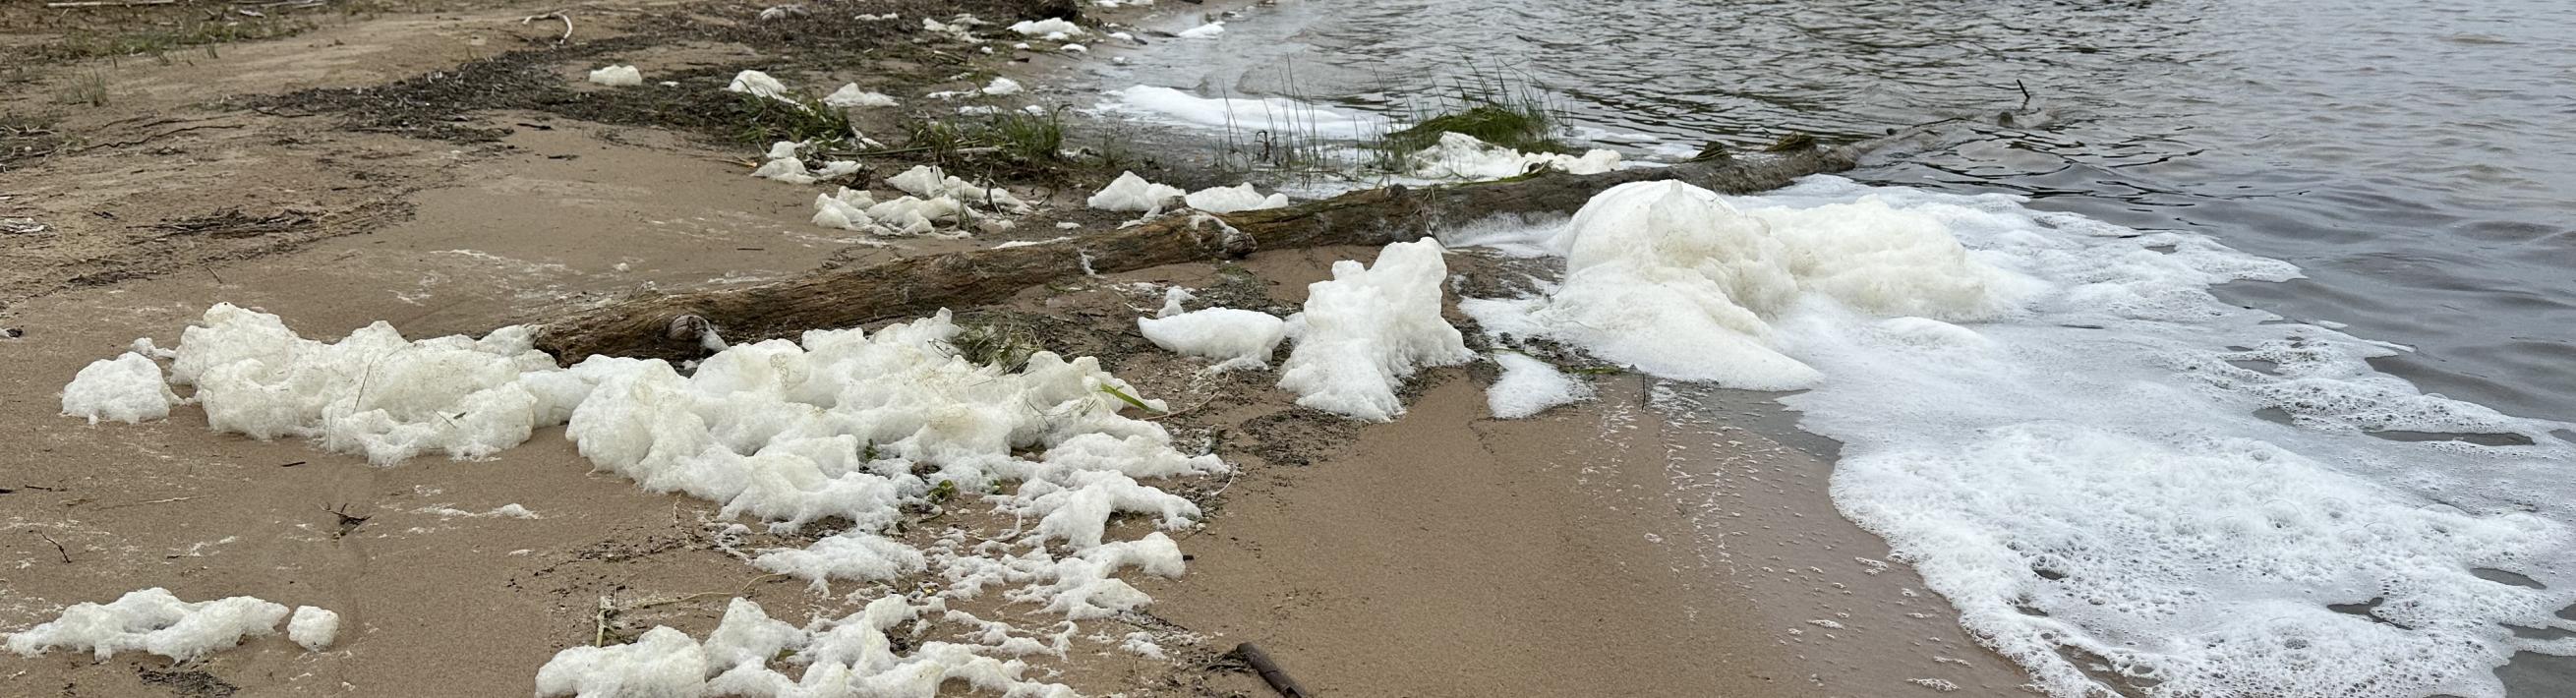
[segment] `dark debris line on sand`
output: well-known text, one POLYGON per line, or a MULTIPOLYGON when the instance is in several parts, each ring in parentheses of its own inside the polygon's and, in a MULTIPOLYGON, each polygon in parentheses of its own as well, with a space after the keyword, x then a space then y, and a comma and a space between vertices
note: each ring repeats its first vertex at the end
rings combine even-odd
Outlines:
MULTIPOLYGON (((940 50, 912 24, 855 19, 847 13, 816 13, 789 21, 759 22, 757 5, 717 4, 641 17, 623 36, 522 49, 466 62, 457 68, 372 87, 313 89, 250 101, 242 105, 265 113, 291 115, 340 114, 354 130, 402 133, 464 143, 496 141, 509 131, 470 124, 469 113, 520 108, 606 124, 671 128, 725 141, 748 142, 761 140, 742 128, 762 105, 721 89, 735 73, 746 68, 787 75, 864 67, 873 72, 903 74, 909 82, 929 82, 969 67, 969 59, 940 50), (569 62, 611 59, 625 53, 688 43, 738 44, 760 51, 761 60, 656 75, 656 80, 681 83, 676 89, 578 90, 561 70, 569 62)), ((1049 2, 1018 0, 969 0, 962 2, 895 0, 871 8, 908 17, 946 17, 965 12, 992 20, 1046 15, 1049 2)))

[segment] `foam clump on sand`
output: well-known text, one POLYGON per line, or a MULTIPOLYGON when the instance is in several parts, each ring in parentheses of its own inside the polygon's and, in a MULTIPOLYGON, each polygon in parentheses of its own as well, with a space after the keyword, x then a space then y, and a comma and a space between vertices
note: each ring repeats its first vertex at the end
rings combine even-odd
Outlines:
POLYGON ((1437 143, 1407 156, 1413 176, 1434 179, 1496 179, 1520 176, 1540 168, 1556 169, 1573 174, 1597 174, 1621 169, 1622 157, 1618 152, 1604 149, 1593 149, 1580 156, 1552 153, 1529 153, 1485 142, 1467 134, 1449 132, 1442 133, 1437 143))
POLYGON ((980 187, 932 166, 916 166, 885 181, 907 195, 879 203, 869 191, 843 188, 834 193, 816 195, 813 225, 893 236, 924 236, 965 237, 964 225, 975 222, 992 229, 1007 228, 1010 221, 998 216, 1023 214, 1032 209, 1027 203, 1002 187, 980 187))
POLYGON ((864 90, 854 83, 848 83, 824 97, 824 103, 829 106, 841 108, 870 107, 890 107, 899 106, 899 101, 892 97, 878 92, 864 90))
POLYGON ((166 383, 162 368, 147 356, 130 352, 111 359, 98 360, 80 370, 61 393, 62 415, 84 417, 92 424, 107 420, 135 423, 166 418, 172 405, 180 401, 166 383))
POLYGON ((300 606, 295 609, 287 626, 288 639, 311 651, 321 651, 333 643, 337 637, 340 625, 340 617, 336 612, 312 606, 300 606))
MULTIPOLYGON (((1085 479, 1086 472, 1153 477, 1227 470, 1214 455, 1181 455, 1162 425, 1119 415, 1124 406, 1165 409, 1099 367, 1098 359, 1039 352, 1009 372, 965 360, 948 342, 960 332, 947 313, 866 333, 858 329, 809 331, 799 341, 775 340, 732 346, 705 359, 686 377, 663 361, 594 356, 566 370, 531 348, 527 328, 504 328, 479 341, 455 336, 408 342, 381 322, 332 345, 301 338, 274 316, 220 303, 181 335, 172 379, 195 382, 212 428, 262 438, 300 436, 386 465, 423 452, 479 457, 524 442, 534 427, 562 424, 584 457, 651 490, 683 492, 725 505, 725 516, 749 514, 790 526, 838 515, 867 530, 896 518, 898 505, 943 479, 969 491, 993 491, 1004 480, 1025 480, 1019 495, 999 495, 996 503, 1062 519, 1047 503, 1095 486, 1116 501, 1151 499, 1131 480, 1085 479), (1117 441, 1121 458, 1093 458, 1096 437, 1117 441), (1013 456, 1023 449, 1042 453, 1033 461, 1013 456)), ((1197 511, 1156 502, 1169 527, 1187 526, 1197 511)))
POLYGON ((1121 212, 1146 212, 1159 211, 1170 199, 1186 197, 1187 191, 1178 188, 1148 181, 1132 172, 1123 172, 1120 176, 1087 199, 1086 204, 1093 209, 1121 212))
POLYGON ((780 141, 773 144, 764 154, 766 161, 752 172, 751 176, 802 185, 853 174, 862 168, 859 162, 845 160, 822 161, 821 167, 809 168, 802 154, 814 145, 809 141, 780 141))
POLYGON ((1233 187, 1212 187, 1189 193, 1184 197, 1184 202, 1191 208, 1211 213, 1225 213, 1286 207, 1290 203, 1285 193, 1262 194, 1249 183, 1243 183, 1233 187))
POLYGON ((907 621, 973 620, 934 598, 915 605, 902 597, 883 597, 842 618, 816 620, 802 628, 769 618, 757 604, 735 598, 719 624, 702 642, 670 627, 656 627, 628 645, 566 648, 537 672, 536 695, 599 698, 634 696, 698 696, 934 698, 945 683, 960 682, 976 691, 1032 698, 1071 698, 1077 694, 1068 687, 1030 679, 1025 662, 988 656, 990 646, 939 641, 921 641, 907 654, 898 654, 898 640, 886 632, 907 621), (801 666, 793 679, 784 671, 801 666))
POLYGON ((727 84, 726 91, 741 93, 793 103, 789 89, 779 80, 761 71, 755 70, 742 70, 727 84))
POLYGON ((1666 378, 1707 381, 1738 389, 1787 390, 1812 387, 1823 374, 1780 351, 1772 321, 1810 293, 1865 311, 1955 320, 1989 317, 2006 309, 2017 278, 1975 260, 1933 220, 1896 214, 1872 200, 1801 210, 1766 210, 1749 215, 1708 190, 1682 182, 1625 183, 1598 194, 1546 242, 1567 259, 1565 279, 1547 296, 1513 301, 1470 300, 1460 305, 1493 333, 1549 338, 1581 346, 1596 356, 1666 378))
POLYGON ((1268 359, 1285 336, 1286 323, 1280 318, 1257 311, 1229 308, 1208 308, 1194 311, 1138 320, 1139 330, 1144 337, 1163 349, 1184 355, 1216 359, 1220 370, 1238 367, 1266 368, 1268 359))
POLYGON ((552 358, 532 348, 533 330, 525 327, 502 328, 479 340, 456 336, 409 342, 386 323, 375 323, 331 344, 302 338, 272 315, 218 303, 183 332, 169 376, 173 384, 191 385, 212 429, 265 440, 283 437, 315 438, 327 450, 361 454, 382 465, 427 453, 443 453, 459 458, 482 458, 526 440, 547 413, 568 408, 522 382, 524 372, 553 370, 552 358))
POLYGON ((1419 367, 1455 365, 1474 358, 1457 330, 1441 316, 1446 267, 1441 244, 1429 238, 1413 242, 1394 243, 1384 247, 1373 267, 1346 259, 1332 265, 1333 279, 1312 283, 1302 312, 1289 322, 1295 346, 1281 369, 1280 387, 1299 394, 1297 404, 1362 420, 1387 421, 1404 411, 1394 390, 1419 367))
MULTIPOLYGON (((132 591, 107 604, 83 602, 69 607, 55 620, 7 636, 8 649, 30 658, 56 649, 89 651, 101 662, 120 652, 138 651, 167 657, 176 661, 190 661, 211 652, 234 647, 246 639, 272 635, 289 614, 288 607, 246 595, 194 603, 181 601, 167 590, 158 587, 132 591)), ((327 635, 318 644, 328 645, 327 635)), ((306 616, 298 612, 299 623, 306 616)))
POLYGON ((640 86, 644 81, 639 69, 630 65, 612 65, 590 71, 587 78, 589 82, 607 86, 640 86))
POLYGON ((978 186, 933 166, 916 166, 903 173, 887 178, 886 183, 909 194, 924 198, 949 197, 965 203, 976 204, 1004 213, 1025 213, 1032 207, 1003 188, 978 186))
POLYGON ((1499 419, 1519 419, 1535 415, 1553 407, 1589 399, 1593 395, 1590 385, 1566 375, 1547 362, 1519 353, 1500 353, 1492 357, 1502 369, 1502 375, 1487 391, 1489 411, 1499 419))
MULTIPOLYGON (((480 340, 449 336, 408 343, 381 322, 334 344, 303 339, 274 316, 220 304, 181 334, 171 380, 194 381, 214 429, 268 438, 292 435, 389 463, 419 453, 483 456, 525 441, 533 428, 561 424, 583 458, 650 491, 683 493, 721 505, 719 517, 753 516, 782 531, 829 517, 848 522, 841 532, 808 545, 755 551, 753 566, 805 579, 822 591, 835 581, 869 583, 928 573, 950 581, 930 602, 971 598, 994 589, 1075 621, 1141 608, 1152 599, 1113 575, 1124 570, 1176 577, 1182 570, 1179 549, 1158 530, 1135 540, 1110 540, 1107 522, 1119 514, 1139 515, 1165 531, 1191 528, 1203 514, 1195 503, 1139 480, 1213 475, 1231 470, 1215 454, 1184 454, 1161 424, 1120 414, 1127 407, 1160 412, 1167 406, 1101 369, 1097 359, 1036 352, 1014 370, 962 358, 953 343, 961 331, 947 312, 878 329, 812 330, 795 339, 725 346, 685 374, 665 361, 596 356, 565 369, 531 348, 526 328, 504 328, 480 340), (941 490, 962 493, 1030 526, 971 544, 958 527, 921 549, 882 535, 911 507, 942 508, 941 490)), ((539 683, 587 695, 626 695, 619 686, 694 686, 716 673, 670 670, 666 661, 699 650, 694 642, 667 632, 631 647, 572 649, 539 683)), ((898 671, 874 664, 849 672, 900 687, 863 695, 930 695, 938 685, 916 671, 969 671, 993 688, 1016 682, 1017 667, 982 656, 1026 650, 1030 637, 1004 637, 995 645, 926 646, 898 671)), ((15 646, 46 646, 64 631, 49 626, 12 640, 15 646)), ((287 613, 278 606, 260 627, 264 633, 287 613)), ((308 613, 300 641, 318 636, 308 613)), ((504 506, 489 515, 534 514, 504 506)))
POLYGON ((1008 29, 1024 36, 1030 36, 1059 41, 1067 38, 1083 36, 1089 33, 1083 28, 1062 18, 1049 18, 1041 20, 1023 21, 1009 26, 1008 29))

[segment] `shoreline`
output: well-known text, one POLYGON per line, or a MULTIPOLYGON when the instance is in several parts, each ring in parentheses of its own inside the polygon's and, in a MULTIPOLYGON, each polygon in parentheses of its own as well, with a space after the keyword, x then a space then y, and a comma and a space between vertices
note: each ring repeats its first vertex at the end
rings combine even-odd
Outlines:
MULTIPOLYGON (((329 695, 433 684, 473 694, 524 692, 539 663, 607 628, 594 596, 653 604, 622 612, 628 630, 664 623, 700 635, 724 612, 720 592, 756 599, 782 620, 847 612, 852 600, 757 574, 706 534, 714 506, 594 472, 555 428, 489 461, 422 457, 385 469, 296 440, 261 442, 206 431, 203 413, 185 408, 163 423, 90 426, 57 414, 53 398, 76 368, 145 335, 172 346, 177 328, 214 300, 266 308, 312 336, 330 337, 384 319, 412 338, 477 332, 648 286, 690 288, 756 282, 823 264, 953 249, 957 243, 908 239, 900 252, 809 225, 799 190, 749 177, 688 133, 521 110, 477 112, 512 132, 477 148, 250 112, 215 112, 220 128, 43 161, 10 173, 42 184, 11 205, 53 213, 117 209, 125 218, 56 234, 92 235, 27 283, 62 287, 11 301, 0 323, 28 334, 0 345, 30 359, 0 383, 0 427, 31 453, 0 507, 12 529, 10 570, 0 573, 0 628, 40 623, 61 606, 160 585, 192 600, 246 594, 338 609, 349 619, 339 648, 308 655, 273 637, 184 664, 131 654, 102 663, 64 652, 0 668, 14 682, 90 690, 329 695), (276 232, 152 238, 150 221, 201 220, 207 200, 233 188, 262 191, 246 215, 305 210, 276 232), (261 175, 275 161, 315 157, 353 185, 261 175), (111 158, 179 148, 144 181, 111 158), (521 503, 539 519, 453 515, 521 503), (138 186, 194 193, 129 204, 138 186), (368 517, 342 531, 333 508, 368 517), (468 677, 448 670, 468 663, 492 669, 468 677), (294 142, 262 151, 254 137, 294 142)), ((1219 454, 1249 464, 1182 550, 1198 558, 1179 581, 1139 580, 1157 599, 1151 613, 1209 640, 1162 663, 1084 644, 1067 657, 1032 659, 1087 692, 1151 695, 1264 694, 1249 673, 1208 670, 1234 641, 1258 641, 1310 687, 1341 694, 1488 695, 1544 686, 1548 693, 1933 695, 1923 677, 1998 696, 2021 682, 2017 669, 1963 639, 1951 613, 1899 564, 1885 575, 1847 558, 1885 559, 1885 545, 1832 513, 1816 456, 1779 445, 1805 436, 1773 418, 1679 430, 1657 425, 1643 379, 1610 378, 1600 400, 1509 423, 1483 419, 1476 386, 1490 367, 1429 371, 1407 391, 1413 414, 1393 424, 1357 426, 1295 410, 1258 375, 1199 385, 1189 366, 1132 336, 1130 280, 1216 285, 1226 277, 1207 265, 1178 265, 1086 281, 1074 293, 1039 288, 989 310, 1065 318, 1094 334, 1065 340, 1164 398, 1230 401, 1190 422, 1252 433, 1252 448, 1219 454), (1677 452, 1710 454, 1778 477, 1710 484, 1758 507, 1693 509, 1664 490, 1712 473, 1674 472, 1677 452), (1656 441, 1606 441, 1609 426, 1657 432, 1656 441)), ((495 4, 461 17, 377 18, 223 50, 236 61, 295 55, 315 41, 347 42, 410 28, 506 27, 522 8, 495 4)), ((1374 249, 1263 252, 1245 263, 1271 301, 1293 305, 1334 259, 1372 259, 1374 249)), ((1008 238, 1055 236, 1048 222, 1115 223, 1060 201, 1008 238)), ((160 85, 223 69, 218 60, 121 75, 160 85)), ((456 58, 404 43, 392 70, 434 70, 456 58)), ((373 69, 316 80, 362 85, 405 76, 373 69)), ((186 102, 186 91, 114 111, 186 102)))

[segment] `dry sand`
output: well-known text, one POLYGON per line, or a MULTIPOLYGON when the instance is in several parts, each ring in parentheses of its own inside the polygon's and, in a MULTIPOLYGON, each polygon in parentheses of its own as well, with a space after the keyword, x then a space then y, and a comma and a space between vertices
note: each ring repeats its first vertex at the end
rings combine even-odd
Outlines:
MULTIPOLYGON (((57 225, 43 239, 0 239, 0 325, 26 333, 0 342, 0 438, 11 454, 0 487, 0 629, 45 621, 65 605, 161 585, 190 600, 241 594, 335 609, 346 618, 339 644, 316 654, 271 637, 182 666, 146 656, 0 658, 0 695, 524 696, 537 667, 559 649, 662 624, 703 633, 737 593, 788 619, 846 611, 854 602, 760 576, 706 536, 713 506, 593 473, 554 429, 488 462, 421 459, 384 469, 302 444, 211 434, 191 407, 158 424, 90 426, 58 415, 57 391, 79 367, 149 335, 168 347, 187 321, 218 300, 266 309, 309 335, 335 336, 380 319, 415 337, 488 331, 653 286, 673 290, 753 283, 815 267, 982 243, 907 241, 887 246, 805 224, 810 190, 744 177, 732 154, 659 130, 508 110, 474 115, 513 132, 481 146, 337 129, 331 120, 182 107, 232 93, 371 84, 455 64, 479 46, 548 32, 516 25, 534 6, 470 2, 454 13, 355 18, 294 39, 225 47, 226 61, 118 69, 114 88, 132 101, 69 121, 122 145, 59 155, 0 174, 0 216, 37 216, 57 225), (252 219, 297 214, 235 235, 190 235, 185 225, 233 209, 252 219), (517 503, 543 518, 454 516, 517 503), (185 123, 137 117, 180 109, 185 123)), ((1104 356, 1114 370, 1190 411, 1171 423, 1212 437, 1241 475, 1189 491, 1212 507, 1212 523, 1180 541, 1195 558, 1183 579, 1142 583, 1159 600, 1149 614, 1084 630, 1205 636, 1160 663, 1082 643, 1069 658, 1038 662, 1088 693, 1263 696, 1268 690, 1218 656, 1235 642, 1256 641, 1321 696, 1894 696, 1938 693, 1913 679, 1943 679, 1968 695, 2014 695, 2020 674, 1962 637, 1949 610, 1869 536, 1835 514, 1824 492, 1830 445, 1805 441, 1756 396, 1724 395, 1691 409, 1634 376, 1601 379, 1602 399, 1519 422, 1486 419, 1480 391, 1490 368, 1443 369, 1423 374, 1400 422, 1362 426, 1293 407, 1262 372, 1203 376, 1135 336, 1131 318, 1158 301, 1127 282, 1183 283, 1231 306, 1289 308, 1334 259, 1369 259, 1371 249, 1264 252, 1238 266, 1182 265, 1035 289, 985 314, 1045 330, 1051 349, 1104 356)), ((717 64, 730 47, 694 46, 655 55, 717 64)), ((1049 216, 1099 222, 1058 208, 1024 225, 1025 236, 1055 236, 1049 216)))

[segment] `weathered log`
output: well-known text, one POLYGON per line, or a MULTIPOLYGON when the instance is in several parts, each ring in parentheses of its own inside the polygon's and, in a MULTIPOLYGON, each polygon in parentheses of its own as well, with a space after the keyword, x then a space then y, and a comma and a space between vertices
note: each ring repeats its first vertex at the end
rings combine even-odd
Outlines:
POLYGON ((1415 238, 1498 215, 1572 212, 1603 189, 1634 181, 1680 180, 1721 192, 1747 194, 1778 188, 1801 176, 1850 169, 1866 145, 1796 151, 1577 175, 1549 171, 1507 180, 1414 188, 1398 186, 1362 190, 1296 206, 1219 215, 1199 214, 1166 216, 1131 228, 1055 243, 908 257, 869 265, 818 270, 773 283, 743 288, 633 297, 548 322, 538 333, 536 346, 568 364, 595 354, 678 359, 705 356, 708 331, 734 342, 788 336, 810 329, 846 327, 998 301, 1029 287, 1074 274, 1121 272, 1185 262, 1239 258, 1256 251, 1334 245, 1376 245, 1415 238))

